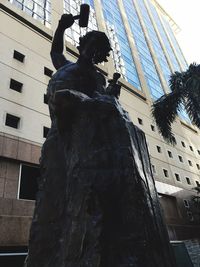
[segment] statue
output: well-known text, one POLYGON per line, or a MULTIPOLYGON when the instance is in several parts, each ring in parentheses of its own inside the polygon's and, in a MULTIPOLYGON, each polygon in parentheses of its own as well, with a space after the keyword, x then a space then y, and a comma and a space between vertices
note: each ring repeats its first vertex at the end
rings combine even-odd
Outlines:
POLYGON ((95 64, 107 61, 111 47, 107 37, 103 32, 93 31, 80 38, 80 44, 78 48, 80 55, 76 63, 69 62, 62 54, 64 30, 73 24, 74 16, 65 14, 61 18, 53 41, 51 53, 52 60, 57 71, 49 82, 48 91, 49 106, 52 125, 42 149, 41 163, 41 176, 39 182, 39 189, 34 216, 30 233, 29 254, 26 263, 26 267, 161 267, 175 267, 173 260, 165 227, 163 223, 154 183, 151 172, 148 153, 144 135, 140 130, 133 125, 127 113, 123 109, 118 101, 120 86, 117 81, 121 75, 115 73, 107 88, 104 76, 95 69, 95 64))

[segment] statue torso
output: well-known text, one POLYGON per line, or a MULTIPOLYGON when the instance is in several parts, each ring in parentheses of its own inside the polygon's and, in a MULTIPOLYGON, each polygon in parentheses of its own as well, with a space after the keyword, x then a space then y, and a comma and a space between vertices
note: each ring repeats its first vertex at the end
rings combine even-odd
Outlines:
POLYGON ((105 79, 103 75, 98 72, 95 68, 86 68, 83 64, 67 62, 69 63, 66 64, 55 73, 49 83, 48 88, 48 95, 50 96, 55 93, 55 91, 63 89, 69 89, 79 91, 91 97, 93 96, 94 91, 98 91, 100 93, 104 93, 105 91, 105 79))

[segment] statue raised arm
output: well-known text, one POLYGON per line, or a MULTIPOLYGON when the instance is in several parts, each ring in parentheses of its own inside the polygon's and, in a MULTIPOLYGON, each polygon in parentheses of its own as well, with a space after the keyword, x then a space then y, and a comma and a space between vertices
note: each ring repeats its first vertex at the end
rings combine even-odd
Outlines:
POLYGON ((58 26, 55 33, 53 40, 50 54, 51 56, 52 62, 54 66, 56 69, 57 70, 63 66, 68 62, 64 55, 63 54, 63 42, 64 44, 63 38, 65 30, 73 25, 74 21, 72 14, 63 14, 60 20, 59 21, 58 26))

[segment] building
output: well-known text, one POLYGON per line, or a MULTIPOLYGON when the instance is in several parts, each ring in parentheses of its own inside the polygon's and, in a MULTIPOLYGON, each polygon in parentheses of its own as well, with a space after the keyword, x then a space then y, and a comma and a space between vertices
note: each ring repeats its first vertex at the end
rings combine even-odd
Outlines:
MULTIPOLYGON (((45 96, 47 84, 54 70, 49 55, 53 34, 57 26, 58 21, 63 12, 78 14, 80 3, 88 3, 91 7, 91 13, 87 30, 96 29, 107 32, 113 48, 113 52, 108 63, 99 66, 99 70, 110 79, 115 70, 121 73, 122 77, 120 81, 122 87, 121 102, 130 115, 134 123, 145 132, 149 149, 154 177, 167 224, 170 240, 188 240, 200 237, 199 216, 191 199, 196 194, 193 188, 200 184, 200 131, 191 124, 183 110, 173 127, 177 143, 175 147, 168 145, 159 134, 151 116, 151 102, 163 94, 169 92, 168 81, 170 73, 177 71, 184 71, 187 67, 187 63, 175 36, 180 29, 174 21, 163 9, 156 0, 90 0, 86 1, 76 0, 1 0, 0 7, 0 71, 1 81, 0 104, 0 254, 11 255, 24 255, 27 245, 29 229, 34 207, 34 200, 37 189, 37 177, 39 173, 39 165, 40 151, 50 126, 49 114, 45 96)), ((69 60, 75 61, 78 53, 76 47, 80 36, 86 32, 75 23, 66 33, 66 53, 69 60)))

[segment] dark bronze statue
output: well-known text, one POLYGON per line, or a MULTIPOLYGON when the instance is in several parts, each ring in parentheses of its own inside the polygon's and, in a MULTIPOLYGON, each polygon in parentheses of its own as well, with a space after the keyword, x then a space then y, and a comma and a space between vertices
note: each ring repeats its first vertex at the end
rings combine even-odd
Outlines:
POLYGON ((48 91, 49 106, 52 125, 42 149, 41 163, 41 176, 39 180, 39 189, 34 216, 30 233, 29 252, 26 264, 27 267, 175 267, 171 252, 165 226, 164 226, 150 166, 149 157, 144 134, 132 123, 127 113, 118 102, 121 87, 117 83, 120 75, 115 73, 107 88, 105 77, 96 69, 95 64, 107 61, 111 47, 107 37, 103 32, 93 31, 80 38, 80 44, 78 48, 80 55, 76 63, 69 62, 63 55, 63 39, 64 31, 73 24, 75 18, 71 15, 63 15, 56 31, 52 46, 51 55, 53 63, 57 71, 49 82, 48 91))

